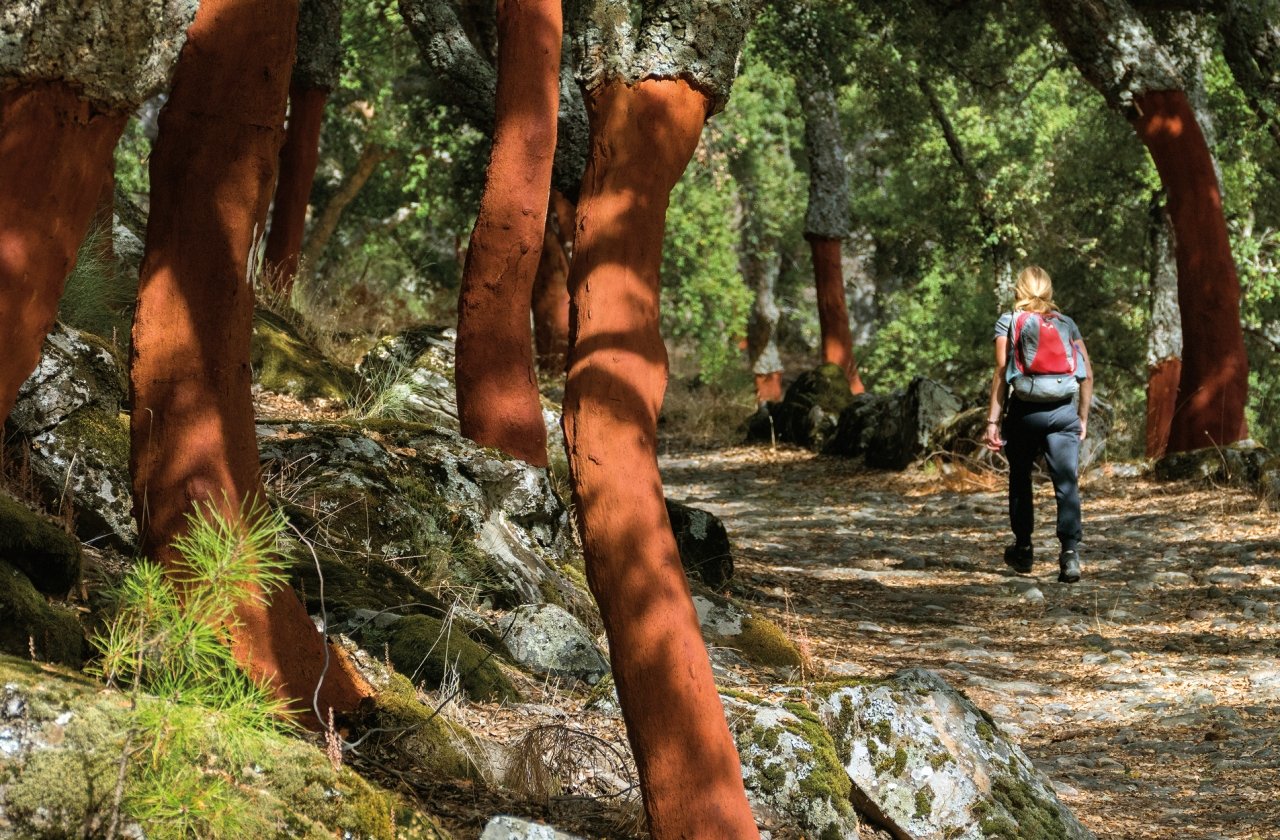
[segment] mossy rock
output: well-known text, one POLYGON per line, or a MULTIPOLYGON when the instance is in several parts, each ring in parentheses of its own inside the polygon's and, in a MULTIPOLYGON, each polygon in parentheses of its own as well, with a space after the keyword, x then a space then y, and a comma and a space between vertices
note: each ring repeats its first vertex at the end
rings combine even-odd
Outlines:
POLYGON ((887 679, 835 687, 815 687, 820 718, 831 733, 838 757, 853 783, 853 802, 896 836, 998 838, 1010 840, 1093 840, 1093 836, 1058 799, 1050 783, 1014 743, 1006 739, 989 715, 935 673, 921 669, 906 669, 887 679))
POLYGON ((33 655, 40 660, 78 666, 84 660, 84 632, 76 615, 72 610, 50 604, 35 588, 26 576, 5 562, 0 562, 0 651, 24 657, 33 655))
POLYGON ((387 641, 391 662, 399 672, 415 683, 423 683, 432 688, 440 686, 450 668, 456 669, 463 689, 470 699, 486 701, 520 701, 520 695, 503 670, 492 652, 471 639, 458 627, 451 628, 447 637, 443 622, 431 616, 415 615, 399 619, 388 628, 387 641))
POLYGON ((0 492, 0 561, 6 562, 25 573, 35 587, 42 592, 55 595, 64 595, 79 579, 81 568, 81 545, 55 521, 31 510, 16 500, 0 492))
MULTIPOLYGON (((137 751, 126 776, 121 815, 127 830, 161 840, 175 836, 171 817, 148 811, 147 800, 154 795, 154 779, 174 778, 193 783, 191 802, 178 798, 178 804, 194 806, 207 795, 213 802, 212 817, 200 837, 293 837, 317 840, 339 836, 377 840, 448 840, 448 834, 428 815, 413 810, 393 794, 377 787, 344 766, 335 769, 322 750, 287 733, 237 732, 249 759, 240 766, 226 766, 216 740, 218 713, 198 707, 182 707, 144 696, 138 705, 165 704, 165 719, 183 729, 182 750, 137 751), (215 786, 217 794, 200 784, 202 776, 215 786)), ((0 837, 80 837, 84 826, 104 826, 110 817, 117 777, 127 736, 132 752, 145 747, 129 698, 77 675, 7 657, 0 658, 7 749, 0 756, 0 789, 11 834, 0 828, 0 837)))
POLYGON ((132 497, 129 470, 130 433, 128 416, 112 408, 92 407, 77 411, 60 424, 32 439, 33 456, 32 467, 41 480, 46 498, 55 499, 68 492, 74 513, 76 533, 81 540, 99 542, 105 537, 108 543, 120 549, 130 550, 136 542, 136 528, 132 515, 132 497))
POLYGON ((278 315, 264 310, 256 310, 254 317, 251 362, 256 383, 266 390, 302 399, 323 398, 340 401, 347 399, 356 387, 358 379, 355 373, 331 361, 291 323, 278 315))
MULTIPOLYGON (((837 419, 842 411, 854 401, 846 375, 838 365, 825 364, 817 368, 801 374, 787 390, 782 401, 770 405, 769 409, 773 422, 773 429, 778 439, 821 451, 836 431, 837 419)), ((764 428, 758 421, 751 425, 757 429, 764 428)))
POLYGON ((748 798, 759 821, 766 826, 800 830, 803 836, 823 839, 858 836, 858 820, 850 801, 851 783, 838 758, 833 740, 815 714, 801 703, 776 704, 745 695, 721 693, 728 720, 739 751, 748 798))
POLYGON ((440 714, 437 708, 425 704, 410 681, 401 674, 391 674, 375 698, 374 708, 363 722, 365 731, 369 733, 368 748, 394 762, 409 762, 416 772, 429 779, 473 780, 478 778, 477 768, 460 746, 473 737, 440 714))
POLYGON ((781 669, 798 668, 803 664, 803 657, 798 647, 778 625, 768 619, 751 615, 742 607, 731 599, 714 592, 705 586, 692 585, 695 607, 704 639, 710 645, 734 649, 750 662, 781 669))

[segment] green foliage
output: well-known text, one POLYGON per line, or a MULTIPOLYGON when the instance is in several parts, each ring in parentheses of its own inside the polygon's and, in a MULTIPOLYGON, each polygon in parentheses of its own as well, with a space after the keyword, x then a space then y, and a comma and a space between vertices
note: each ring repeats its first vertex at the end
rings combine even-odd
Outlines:
POLYGON ((233 778, 262 746, 262 739, 287 727, 286 707, 239 670, 230 650, 231 632, 238 626, 237 609, 247 601, 261 601, 284 581, 282 561, 273 553, 276 542, 286 526, 282 513, 250 508, 238 518, 226 518, 210 506, 189 516, 187 533, 173 543, 184 559, 182 566, 167 573, 149 560, 137 563, 117 588, 117 612, 94 643, 101 656, 100 671, 110 682, 128 691, 135 701, 127 724, 134 746, 124 806, 155 837, 236 837, 269 829, 269 824, 255 824, 255 809, 249 807, 251 796, 233 778))
POLYGON ((695 344, 700 375, 705 380, 714 381, 741 358, 737 345, 745 333, 751 298, 739 275, 735 247, 738 238, 733 223, 736 212, 732 183, 722 166, 717 167, 712 159, 723 157, 704 146, 705 154, 691 164, 672 193, 668 212, 662 262, 664 328, 668 336, 695 344))
POLYGON ((111 250, 110 232, 103 227, 92 227, 79 247, 75 266, 67 278, 62 297, 59 304, 58 319, 73 327, 109 339, 127 340, 137 288, 137 278, 128 276, 119 269, 111 250))

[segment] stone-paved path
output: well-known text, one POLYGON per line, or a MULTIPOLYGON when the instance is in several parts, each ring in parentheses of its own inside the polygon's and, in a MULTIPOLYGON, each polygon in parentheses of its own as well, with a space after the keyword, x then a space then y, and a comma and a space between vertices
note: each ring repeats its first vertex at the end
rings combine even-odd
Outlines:
POLYGON ((1006 533, 1003 484, 995 476, 943 476, 925 469, 896 474, 862 471, 855 463, 794 450, 742 448, 719 452, 666 455, 661 462, 669 496, 716 512, 728 526, 738 557, 737 593, 784 626, 811 651, 816 671, 878 674, 909 666, 933 667, 987 709, 1054 781, 1063 799, 1100 838, 1280 838, 1280 519, 1255 499, 1232 490, 1096 476, 1085 484, 1085 579, 1075 587, 1057 584, 1051 489, 1045 479, 1038 498, 1037 567, 1032 576, 1014 576, 999 560, 1006 533))

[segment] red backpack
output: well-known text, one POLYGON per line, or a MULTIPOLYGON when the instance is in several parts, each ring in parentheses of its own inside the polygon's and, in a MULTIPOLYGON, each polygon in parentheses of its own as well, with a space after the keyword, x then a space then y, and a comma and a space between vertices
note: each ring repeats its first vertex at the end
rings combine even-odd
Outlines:
POLYGON ((1077 351, 1071 339, 1071 329, 1066 319, 1054 312, 1040 313, 1023 311, 1015 313, 1010 325, 1006 377, 1016 395, 1025 401, 1040 402, 1058 401, 1072 397, 1078 392, 1079 386, 1076 376, 1079 363, 1077 351))

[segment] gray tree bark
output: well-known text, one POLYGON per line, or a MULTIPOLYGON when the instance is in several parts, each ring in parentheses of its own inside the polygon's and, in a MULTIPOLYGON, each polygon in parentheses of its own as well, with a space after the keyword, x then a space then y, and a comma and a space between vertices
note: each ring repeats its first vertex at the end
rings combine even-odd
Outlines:
MULTIPOLYGON (((400 9, 425 63, 430 68, 439 84, 439 93, 479 130, 491 134, 495 121, 496 77, 495 57, 480 50, 448 0, 400 0, 400 9)), ((551 185, 572 200, 576 200, 586 162, 588 131, 586 112, 569 58, 570 49, 563 50, 556 149, 551 185)))
POLYGON ((186 39, 186 33, 198 6, 198 0, 10 0, 0 5, 0 79, 34 82, 59 80, 77 87, 82 97, 106 111, 129 112, 168 86, 177 57, 186 39))

